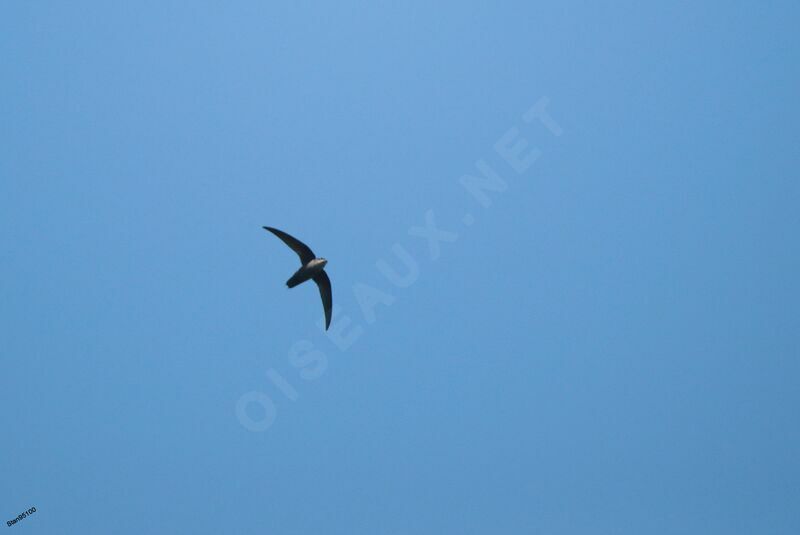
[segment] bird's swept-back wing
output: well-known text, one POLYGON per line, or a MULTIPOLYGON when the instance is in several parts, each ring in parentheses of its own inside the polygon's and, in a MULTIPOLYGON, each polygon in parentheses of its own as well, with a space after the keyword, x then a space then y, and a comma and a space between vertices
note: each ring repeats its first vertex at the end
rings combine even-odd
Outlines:
POLYGON ((325 313, 326 325, 326 331, 331 323, 332 309, 332 294, 331 283, 325 271, 319 271, 313 278, 319 289, 325 313))
POLYGON ((278 237, 296 253, 297 253, 300 258, 302 264, 304 265, 315 258, 315 255, 310 248, 295 238, 284 232, 274 228, 263 226, 265 230, 269 231, 278 237))

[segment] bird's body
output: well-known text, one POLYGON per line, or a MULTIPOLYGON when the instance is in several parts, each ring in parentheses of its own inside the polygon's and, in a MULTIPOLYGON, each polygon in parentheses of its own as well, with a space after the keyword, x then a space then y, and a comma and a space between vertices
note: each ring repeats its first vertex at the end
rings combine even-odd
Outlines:
POLYGON ((314 277, 318 273, 322 271, 327 263, 327 260, 320 258, 315 258, 299 268, 286 283, 286 284, 290 289, 314 277))
POLYGON ((332 309, 332 291, 330 281, 324 269, 328 261, 323 258, 317 258, 311 249, 300 241, 284 232, 274 228, 265 226, 264 229, 276 235, 300 257, 301 266, 286 283, 287 287, 292 288, 310 279, 314 280, 319 288, 325 314, 325 327, 327 331, 331 321, 332 309))

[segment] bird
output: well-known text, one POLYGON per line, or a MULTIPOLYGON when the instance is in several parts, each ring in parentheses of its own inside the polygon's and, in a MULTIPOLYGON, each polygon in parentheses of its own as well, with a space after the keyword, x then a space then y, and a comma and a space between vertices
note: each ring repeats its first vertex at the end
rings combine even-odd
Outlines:
POLYGON ((265 226, 261 227, 279 238, 299 256, 302 265, 286 282, 287 288, 292 288, 312 278, 319 288, 325 315, 325 331, 330 327, 332 312, 332 291, 330 279, 324 269, 328 261, 324 258, 317 258, 311 249, 299 240, 288 234, 275 228, 265 226))

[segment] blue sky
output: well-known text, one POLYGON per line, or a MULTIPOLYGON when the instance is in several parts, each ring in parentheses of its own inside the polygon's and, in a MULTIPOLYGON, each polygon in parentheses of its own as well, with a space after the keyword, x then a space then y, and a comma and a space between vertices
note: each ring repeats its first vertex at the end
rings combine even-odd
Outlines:
POLYGON ((659 7, 635 2, 384 3, 142 2, 128 4, 101 2, 5 2, 0 9, 0 351, 2 356, 0 494, 3 523, 33 506, 38 511, 11 527, 18 533, 544 534, 737 533, 796 534, 800 528, 798 257, 800 10, 796 2, 679 2, 659 7), (321 307, 315 286, 283 287, 298 259, 261 225, 290 231, 327 259, 337 311, 328 335, 319 330, 321 307), (468 191, 463 176, 479 176, 478 161, 497 173, 493 190, 468 191), (432 215, 439 240, 418 235, 432 215), (539 103, 550 121, 524 114, 539 103))

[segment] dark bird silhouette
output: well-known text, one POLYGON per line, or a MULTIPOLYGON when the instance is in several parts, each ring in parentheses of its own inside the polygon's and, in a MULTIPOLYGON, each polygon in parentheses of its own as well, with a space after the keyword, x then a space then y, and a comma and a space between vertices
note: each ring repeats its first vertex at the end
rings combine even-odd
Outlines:
POLYGON ((312 278, 319 288, 324 310, 327 330, 331 322, 332 310, 332 292, 330 280, 324 270, 327 260, 323 258, 317 258, 310 248, 295 238, 284 232, 271 227, 264 226, 263 228, 277 236, 299 256, 302 265, 286 282, 287 287, 292 288, 312 278))

